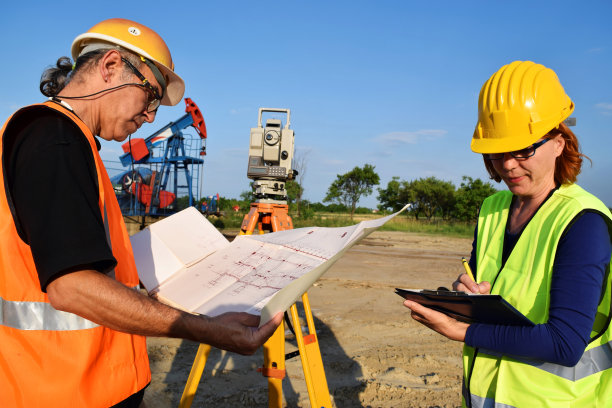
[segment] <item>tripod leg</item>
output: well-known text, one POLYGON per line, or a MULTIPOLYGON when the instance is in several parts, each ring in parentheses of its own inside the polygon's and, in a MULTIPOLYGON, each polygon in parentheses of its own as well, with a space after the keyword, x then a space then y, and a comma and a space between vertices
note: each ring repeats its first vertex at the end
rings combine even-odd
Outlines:
POLYGON ((293 229, 292 219, 288 214, 288 208, 285 204, 285 206, 275 206, 272 211, 271 222, 273 232, 286 230, 293 229))
POLYGON ((282 380, 285 376, 285 346, 284 325, 282 322, 270 339, 264 344, 264 367, 258 370, 262 372, 262 375, 268 377, 268 390, 269 408, 281 408, 283 403, 282 380))
POLYGON ((250 210, 248 214, 244 216, 243 221, 241 227, 240 235, 251 235, 253 232, 256 224, 259 218, 259 214, 257 206, 251 206, 250 210))
POLYGON ((306 291, 302 296, 302 300, 304 308, 305 316, 307 321, 307 325, 309 330, 309 334, 313 335, 317 340, 318 342, 318 339, 316 335, 316 331, 313 318, 308 296, 306 291))
POLYGON ((179 408, 190 408, 192 403, 205 366, 207 358, 210 352, 211 346, 204 344, 200 344, 198 351, 193 364, 180 401, 179 404, 179 408))
POLYGON ((257 223, 258 227, 259 235, 263 235, 265 232, 263 225, 264 223, 260 221, 257 223))
POLYGON ((305 312, 310 334, 303 336, 300 323, 296 304, 292 305, 290 309, 297 342, 309 396, 311 407, 320 407, 331 408, 331 400, 325 374, 313 320, 306 292, 302 297, 305 307, 305 312))

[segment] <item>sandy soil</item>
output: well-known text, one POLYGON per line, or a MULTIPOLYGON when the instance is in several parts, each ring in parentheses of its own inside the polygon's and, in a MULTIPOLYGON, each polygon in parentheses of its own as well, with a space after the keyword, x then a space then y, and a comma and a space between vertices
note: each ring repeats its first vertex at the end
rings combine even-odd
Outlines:
MULTIPOLYGON (((469 255, 471 244, 469 239, 446 238, 398 232, 375 232, 350 250, 308 292, 312 308, 328 384, 334 407, 460 407, 461 363, 461 344, 447 340, 413 321, 399 296, 394 293, 394 287, 417 288, 433 288, 448 286, 462 270, 460 257, 469 255)), ((267 407, 267 380, 255 371, 263 364, 263 354, 259 352, 249 358, 212 349, 192 406, 197 407, 267 407)), ((177 407, 199 345, 192 342, 172 339, 150 338, 148 344, 153 379, 144 396, 148 408, 177 407)), ((287 360, 287 377, 282 381, 286 407, 310 407, 300 357, 287 360)), ((286 352, 297 350, 293 335, 286 331, 286 352)))

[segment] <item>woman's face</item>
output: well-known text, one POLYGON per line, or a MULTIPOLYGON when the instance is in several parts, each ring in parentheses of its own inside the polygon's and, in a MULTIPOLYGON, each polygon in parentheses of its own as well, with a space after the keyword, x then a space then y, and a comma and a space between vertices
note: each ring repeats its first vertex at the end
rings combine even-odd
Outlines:
POLYGON ((515 158, 509 153, 505 153, 502 159, 491 160, 494 169, 506 184, 511 192, 519 197, 528 198, 538 197, 542 195, 546 196, 555 186, 554 175, 556 158, 562 154, 565 143, 563 137, 559 134, 537 148, 534 155, 530 157, 522 159, 515 158))

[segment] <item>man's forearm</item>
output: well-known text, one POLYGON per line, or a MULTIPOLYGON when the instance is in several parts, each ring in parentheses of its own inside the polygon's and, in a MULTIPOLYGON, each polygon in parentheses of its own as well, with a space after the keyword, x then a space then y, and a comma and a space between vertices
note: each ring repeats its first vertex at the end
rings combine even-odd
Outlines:
POLYGON ((51 304, 57 309, 73 313, 99 324, 123 332, 148 336, 177 337, 195 340, 199 337, 196 333, 196 326, 200 330, 204 317, 190 314, 168 306, 137 292, 110 278, 96 271, 88 270, 83 270, 64 275, 50 283, 48 287, 48 293, 51 304))
POLYGON ((228 313, 214 318, 192 314, 170 307, 133 290, 99 272, 91 270, 82 270, 63 275, 49 284, 47 290, 51 305, 59 310, 73 313, 99 324, 118 331, 147 336, 174 337, 187 339, 209 344, 215 347, 244 354, 252 354, 274 331, 282 319, 282 312, 258 330, 259 317, 243 313, 228 313))

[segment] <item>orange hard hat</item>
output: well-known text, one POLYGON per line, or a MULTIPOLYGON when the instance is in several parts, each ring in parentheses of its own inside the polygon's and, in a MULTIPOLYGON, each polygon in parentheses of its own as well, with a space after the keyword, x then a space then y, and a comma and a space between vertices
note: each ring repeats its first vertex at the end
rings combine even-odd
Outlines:
POLYGON ((159 70, 163 76, 166 83, 166 89, 160 104, 167 105, 176 105, 183 98, 185 86, 184 82, 174 71, 174 66, 170 52, 164 40, 153 30, 141 24, 127 19, 113 18, 101 22, 95 25, 86 32, 76 37, 72 45, 71 52, 74 61, 84 52, 92 51, 96 49, 118 47, 128 50, 152 62, 159 70))

